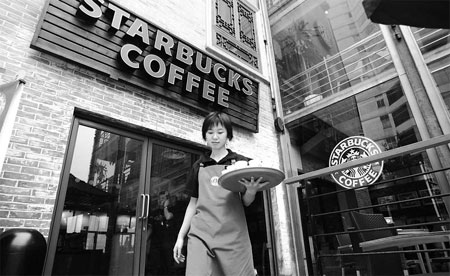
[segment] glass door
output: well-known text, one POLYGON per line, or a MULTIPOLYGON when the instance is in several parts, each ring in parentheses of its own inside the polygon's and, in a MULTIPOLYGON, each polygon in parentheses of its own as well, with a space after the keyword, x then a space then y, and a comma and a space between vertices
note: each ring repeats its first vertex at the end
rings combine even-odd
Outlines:
POLYGON ((172 257, 172 250, 190 197, 185 193, 186 178, 193 164, 199 157, 199 151, 191 148, 187 149, 168 143, 80 119, 75 119, 64 166, 63 174, 58 193, 56 207, 49 236, 48 249, 44 275, 184 275, 185 264, 175 264, 172 257))
POLYGON ((141 231, 136 230, 141 229, 145 232, 144 224, 147 199, 143 189, 146 145, 146 140, 142 137, 134 137, 127 133, 114 132, 89 123, 81 124, 76 119, 73 130, 75 134, 71 139, 62 182, 58 197, 57 209, 54 216, 48 254, 45 274, 60 275, 129 275, 138 274, 141 231))
MULTIPOLYGON (((190 197, 185 192, 185 185, 188 173, 194 162, 199 158, 198 154, 189 152, 171 145, 167 145, 156 143, 151 143, 150 190, 150 210, 148 218, 148 222, 145 275, 185 275, 185 263, 177 264, 173 259, 173 247, 176 241, 190 197)), ((185 249, 184 255, 188 254, 185 249)), ((187 241, 185 241, 185 246, 187 245, 187 241)))

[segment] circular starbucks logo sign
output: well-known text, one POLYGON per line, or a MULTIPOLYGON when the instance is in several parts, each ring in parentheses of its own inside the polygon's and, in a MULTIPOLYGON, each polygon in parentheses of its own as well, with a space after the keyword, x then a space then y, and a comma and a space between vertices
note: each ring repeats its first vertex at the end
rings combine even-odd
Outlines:
MULTIPOLYGON (((352 136, 341 141, 336 145, 331 153, 329 161, 329 166, 334 166, 380 153, 381 151, 378 145, 370 139, 362 136, 352 136)), ((374 183, 378 179, 382 172, 383 166, 383 161, 382 161, 351 168, 331 174, 331 175, 335 182, 345 188, 363 187, 374 183)))

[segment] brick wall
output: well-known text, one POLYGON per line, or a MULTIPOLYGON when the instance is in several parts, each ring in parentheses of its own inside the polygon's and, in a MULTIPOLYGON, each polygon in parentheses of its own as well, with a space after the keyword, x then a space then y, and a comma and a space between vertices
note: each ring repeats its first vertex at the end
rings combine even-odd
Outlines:
MULTIPOLYGON (((46 0, 1 0, 0 5, 0 84, 14 80, 19 72, 24 70, 26 83, 23 92, 9 145, 0 145, 8 148, 2 171, 0 173, 0 232, 6 229, 20 227, 35 228, 48 237, 51 219, 56 197, 73 115, 74 108, 78 107, 116 119, 202 144, 201 129, 202 116, 185 107, 155 96, 149 92, 132 87, 101 74, 42 52, 31 49, 30 45, 41 13, 45 5, 46 0)), ((206 49, 205 1, 193 0, 187 4, 182 1, 122 1, 115 1, 142 17, 146 18, 162 28, 201 49, 206 49), (167 20, 167 12, 171 17, 177 20, 167 20)), ((279 152, 277 135, 273 126, 272 100, 269 86, 267 81, 260 80, 260 102, 259 133, 252 133, 238 128, 230 148, 245 155, 261 159, 272 160, 274 166, 279 166, 279 152)), ((273 194, 273 202, 277 202, 277 197, 273 194)))

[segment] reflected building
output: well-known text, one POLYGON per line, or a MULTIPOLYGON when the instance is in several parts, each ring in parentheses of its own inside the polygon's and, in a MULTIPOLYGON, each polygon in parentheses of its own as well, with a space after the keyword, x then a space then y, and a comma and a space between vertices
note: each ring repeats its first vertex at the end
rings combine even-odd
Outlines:
POLYGON ((367 18, 359 1, 338 0, 330 4, 326 1, 291 1, 280 9, 272 8, 271 21, 272 32, 277 71, 285 114, 289 114, 324 98, 330 97, 354 86, 369 78, 375 77, 392 66, 390 56, 377 28, 367 18))

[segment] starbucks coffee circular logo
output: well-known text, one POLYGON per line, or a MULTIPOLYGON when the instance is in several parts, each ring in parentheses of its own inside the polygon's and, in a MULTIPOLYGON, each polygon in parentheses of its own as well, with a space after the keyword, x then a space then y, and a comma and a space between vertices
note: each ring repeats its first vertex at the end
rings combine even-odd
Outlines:
MULTIPOLYGON (((352 136, 341 141, 336 145, 331 153, 329 161, 329 166, 334 166, 380 153, 381 151, 378 145, 370 139, 362 136, 352 136)), ((380 161, 358 167, 351 168, 331 174, 331 175, 335 182, 345 188, 363 187, 374 183, 378 179, 382 172, 383 166, 383 161, 380 161)))

